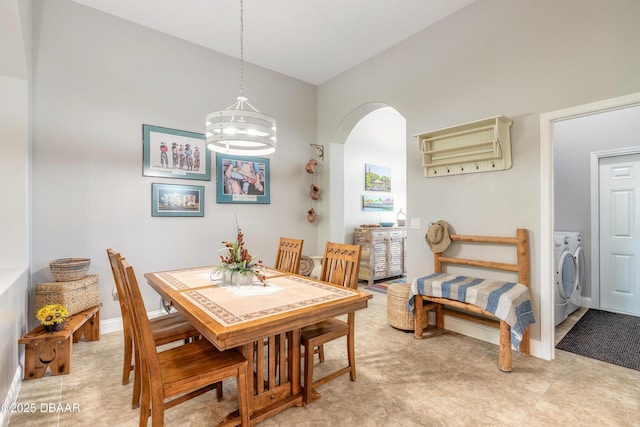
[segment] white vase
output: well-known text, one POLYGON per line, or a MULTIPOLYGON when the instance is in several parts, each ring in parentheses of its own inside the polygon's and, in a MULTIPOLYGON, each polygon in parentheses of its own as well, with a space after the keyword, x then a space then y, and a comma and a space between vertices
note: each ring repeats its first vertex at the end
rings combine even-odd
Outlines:
POLYGON ((234 272, 231 276, 231 284, 237 286, 247 286, 252 284, 254 275, 250 272, 234 272))
POLYGON ((222 280, 223 284, 235 286, 242 286, 251 285, 253 280, 253 274, 250 272, 244 272, 232 270, 225 270, 222 274, 222 280))

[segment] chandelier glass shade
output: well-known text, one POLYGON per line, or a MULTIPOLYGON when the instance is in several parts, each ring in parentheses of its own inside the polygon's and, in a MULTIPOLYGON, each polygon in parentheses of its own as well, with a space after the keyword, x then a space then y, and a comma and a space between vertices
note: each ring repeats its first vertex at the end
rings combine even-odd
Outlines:
POLYGON ((277 142, 276 135, 276 120, 260 112, 252 106, 244 95, 244 40, 243 0, 240 0, 240 93, 235 103, 223 110, 216 111, 207 115, 206 122, 206 139, 207 147, 212 151, 234 155, 248 156, 257 155, 267 155, 276 151, 277 142))

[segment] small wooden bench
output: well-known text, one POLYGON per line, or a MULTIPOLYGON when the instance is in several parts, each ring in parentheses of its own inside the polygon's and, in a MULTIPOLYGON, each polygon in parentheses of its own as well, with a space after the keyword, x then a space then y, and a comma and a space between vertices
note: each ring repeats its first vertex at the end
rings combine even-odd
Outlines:
POLYGON ((71 369, 72 343, 77 343, 84 334, 85 341, 94 341, 100 339, 100 306, 95 306, 66 318, 63 330, 52 332, 48 332, 40 325, 21 337, 17 343, 25 345, 25 363, 24 380, 43 377, 48 366, 51 370, 52 375, 59 375, 68 374, 71 369))
MULTIPOLYGON (((452 299, 421 295, 415 295, 414 308, 414 337, 420 340, 423 336, 423 318, 429 310, 436 308, 436 326, 440 329, 444 329, 444 314, 446 314, 467 320, 498 328, 500 332, 499 358, 498 367, 501 371, 511 372, 511 349, 510 326, 505 321, 498 319, 491 313, 478 306, 452 299), (445 305, 456 309, 445 309, 445 305)), ((451 240, 460 242, 505 245, 513 245, 517 253, 517 264, 495 262, 491 261, 446 257, 441 253, 434 253, 434 269, 436 273, 443 273, 443 264, 455 264, 494 270, 508 271, 517 273, 519 284, 529 287, 529 265, 528 234, 526 229, 518 229, 515 237, 451 235, 451 240)), ((519 349, 524 354, 530 354, 530 338, 529 327, 525 327, 519 349)))

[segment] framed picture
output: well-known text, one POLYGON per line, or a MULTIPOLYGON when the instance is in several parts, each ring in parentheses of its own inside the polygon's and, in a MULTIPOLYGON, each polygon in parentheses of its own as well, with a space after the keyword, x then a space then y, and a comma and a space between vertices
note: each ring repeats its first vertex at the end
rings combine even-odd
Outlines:
POLYGON ((204 186, 183 185, 169 184, 152 183, 152 216, 157 217, 204 217, 204 186))
POLYGON ((198 180, 211 180, 211 157, 206 147, 205 134, 178 130, 143 124, 143 176, 163 177, 170 178, 198 180))
POLYGON ((216 153, 217 203, 237 203, 270 204, 270 182, 269 159, 241 156, 235 156, 218 153, 216 153))
POLYGON ((365 190, 372 191, 391 192, 391 169, 387 167, 365 164, 365 190))
POLYGON ((394 200, 392 195, 378 196, 362 195, 362 207, 363 211, 394 211, 394 200))

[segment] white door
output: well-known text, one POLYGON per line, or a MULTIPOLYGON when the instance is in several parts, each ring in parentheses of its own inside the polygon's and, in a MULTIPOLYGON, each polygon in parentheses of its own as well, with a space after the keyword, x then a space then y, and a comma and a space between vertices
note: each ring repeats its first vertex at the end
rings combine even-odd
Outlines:
POLYGON ((640 217, 640 153, 622 156, 606 157, 599 159, 600 244, 600 307, 605 310, 640 315, 640 217))

